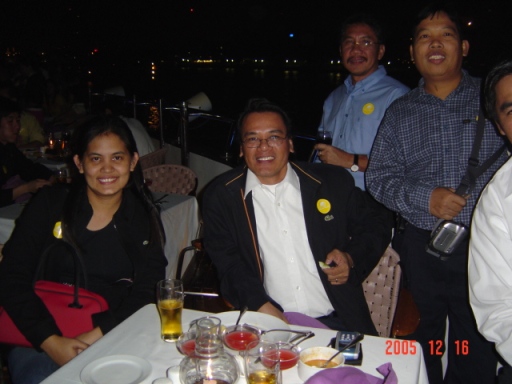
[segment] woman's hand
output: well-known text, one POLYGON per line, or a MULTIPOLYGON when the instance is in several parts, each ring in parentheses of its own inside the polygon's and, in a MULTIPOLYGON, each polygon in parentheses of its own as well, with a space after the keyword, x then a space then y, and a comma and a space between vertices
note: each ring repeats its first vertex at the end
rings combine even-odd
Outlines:
POLYGON ((52 335, 45 340, 40 346, 43 351, 57 364, 61 366, 65 364, 75 357, 90 345, 77 339, 73 339, 56 335, 52 335))
POLYGON ((76 339, 81 341, 89 345, 91 345, 102 337, 103 335, 99 327, 96 327, 90 331, 81 334, 77 336, 76 335, 76 339))

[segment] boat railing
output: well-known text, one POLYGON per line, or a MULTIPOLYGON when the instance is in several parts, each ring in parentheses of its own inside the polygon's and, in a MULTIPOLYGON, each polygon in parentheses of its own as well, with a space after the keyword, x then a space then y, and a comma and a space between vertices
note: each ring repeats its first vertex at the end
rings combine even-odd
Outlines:
POLYGON ((181 148, 181 165, 189 166, 190 148, 190 123, 199 118, 205 121, 213 121, 224 124, 228 127, 227 134, 223 145, 224 147, 218 160, 228 163, 232 162, 234 146, 236 139, 236 129, 235 120, 230 118, 210 113, 197 109, 189 107, 187 100, 178 104, 174 103, 170 105, 163 99, 147 101, 141 101, 137 100, 137 96, 127 97, 120 95, 114 95, 106 93, 94 92, 90 92, 89 97, 89 110, 91 112, 94 98, 113 97, 118 97, 122 99, 126 105, 131 105, 132 116, 138 119, 138 109, 142 107, 147 108, 157 108, 158 112, 158 139, 161 147, 165 144, 166 124, 166 115, 170 113, 178 116, 179 126, 176 144, 181 148))

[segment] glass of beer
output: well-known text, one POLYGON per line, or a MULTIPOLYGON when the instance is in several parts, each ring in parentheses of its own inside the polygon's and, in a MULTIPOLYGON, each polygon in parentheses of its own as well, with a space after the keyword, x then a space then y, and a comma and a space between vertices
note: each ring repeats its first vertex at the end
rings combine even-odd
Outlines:
POLYGON ((182 333, 182 324, 181 319, 184 300, 183 285, 182 280, 170 279, 166 279, 158 282, 157 287, 157 305, 161 321, 161 339, 167 342, 175 342, 182 333))
POLYGON ((271 343, 259 341, 254 341, 248 345, 246 350, 242 352, 245 364, 245 375, 248 384, 282 384, 282 377, 280 365, 280 358, 278 353, 272 353, 274 352, 278 352, 278 346, 271 343))

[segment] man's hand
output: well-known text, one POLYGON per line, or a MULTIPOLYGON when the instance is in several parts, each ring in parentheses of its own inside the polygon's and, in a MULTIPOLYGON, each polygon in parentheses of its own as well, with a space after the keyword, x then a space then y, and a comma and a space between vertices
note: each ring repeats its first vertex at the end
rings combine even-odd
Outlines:
POLYGON ((330 265, 333 261, 337 266, 323 269, 323 272, 327 275, 329 282, 334 285, 340 285, 346 283, 349 277, 350 271, 354 264, 352 259, 350 255, 337 249, 333 249, 327 256, 325 263, 330 265))
POLYGON ((459 195, 455 194, 455 190, 450 188, 439 187, 434 189, 430 197, 429 206, 430 213, 440 219, 447 220, 451 220, 460 213, 467 203, 466 198, 459 195))
POLYGON ((286 323, 288 323, 288 321, 282 312, 277 308, 269 302, 267 302, 258 309, 258 312, 269 314, 282 320, 286 323))
POLYGON ((352 166, 354 157, 353 155, 331 145, 323 144, 316 144, 314 148, 318 151, 318 156, 322 163, 330 164, 340 166, 345 168, 349 168, 352 166))
POLYGON ((65 364, 81 352, 86 349, 89 345, 79 340, 75 339, 68 338, 56 335, 52 335, 45 340, 40 346, 43 351, 56 363, 60 366, 65 364))

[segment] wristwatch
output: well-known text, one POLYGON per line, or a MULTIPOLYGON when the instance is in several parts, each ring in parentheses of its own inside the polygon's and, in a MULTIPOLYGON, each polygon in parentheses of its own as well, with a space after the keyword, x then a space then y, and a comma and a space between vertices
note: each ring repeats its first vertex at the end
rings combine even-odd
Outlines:
POLYGON ((354 159, 353 164, 350 169, 351 169, 352 172, 356 172, 359 171, 359 166, 358 164, 359 156, 358 154, 354 154, 354 159))

